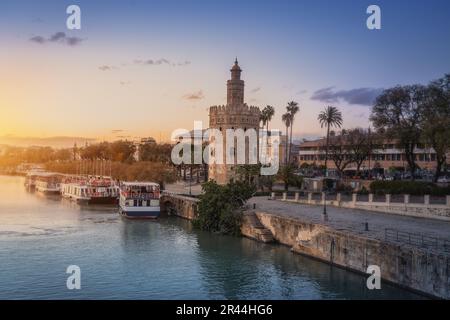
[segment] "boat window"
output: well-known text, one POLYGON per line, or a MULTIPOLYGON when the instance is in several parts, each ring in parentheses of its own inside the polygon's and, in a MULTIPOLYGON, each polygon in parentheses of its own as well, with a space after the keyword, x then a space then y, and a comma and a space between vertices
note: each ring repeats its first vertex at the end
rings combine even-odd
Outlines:
POLYGON ((159 206, 159 200, 150 200, 150 205, 153 206, 159 206))

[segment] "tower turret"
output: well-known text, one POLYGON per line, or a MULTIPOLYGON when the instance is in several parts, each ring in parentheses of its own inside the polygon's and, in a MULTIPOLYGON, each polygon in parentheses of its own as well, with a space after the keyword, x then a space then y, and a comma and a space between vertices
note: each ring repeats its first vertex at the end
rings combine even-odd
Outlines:
POLYGON ((227 81, 227 105, 237 107, 243 105, 244 101, 244 81, 240 79, 242 70, 241 69, 236 58, 235 62, 230 70, 231 74, 231 79, 227 81))

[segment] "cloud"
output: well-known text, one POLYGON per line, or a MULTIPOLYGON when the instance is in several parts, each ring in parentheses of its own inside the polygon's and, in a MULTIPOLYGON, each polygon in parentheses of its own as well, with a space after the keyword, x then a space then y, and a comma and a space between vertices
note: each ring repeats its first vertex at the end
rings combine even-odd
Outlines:
POLYGON ((46 40, 44 37, 40 36, 35 36, 29 39, 31 40, 29 41, 34 42, 39 44, 43 44, 47 41, 46 40))
POLYGON ((323 102, 329 103, 333 103, 341 101, 344 101, 351 105, 358 105, 371 106, 374 102, 377 96, 382 93, 383 89, 381 88, 357 88, 349 90, 334 90, 334 87, 328 87, 315 91, 311 97, 312 100, 317 100, 323 102))
POLYGON ((36 17, 38 18, 33 18, 32 20, 32 24, 33 23, 41 24, 45 22, 44 21, 42 18, 36 17))
POLYGON ((75 46, 80 44, 83 40, 82 38, 74 37, 69 37, 63 32, 57 32, 48 37, 49 38, 45 38, 42 36, 33 36, 33 37, 29 39, 32 43, 33 42, 40 44, 44 44, 50 42, 55 43, 59 43, 64 44, 70 46, 75 46))
POLYGON ((131 84, 131 81, 120 81, 120 83, 122 86, 131 84))
POLYGON ((251 93, 255 93, 261 90, 261 87, 257 87, 251 90, 250 91, 251 93))
POLYGON ((182 66, 186 66, 191 64, 191 62, 190 61, 178 62, 173 62, 168 59, 164 58, 153 60, 155 59, 148 59, 144 60, 138 59, 134 60, 134 64, 141 65, 153 66, 160 65, 182 66))
POLYGON ((204 94, 203 94, 202 90, 197 91, 199 92, 189 93, 184 95, 183 98, 183 99, 190 100, 200 100, 204 98, 204 94))
POLYGON ((75 46, 79 44, 83 41, 83 39, 76 37, 67 37, 66 39, 66 43, 70 46, 75 46))
POLYGON ((61 41, 65 39, 66 38, 66 34, 63 32, 58 32, 54 34, 48 39, 48 41, 55 42, 61 41))
POLYGON ((102 71, 110 71, 120 69, 119 67, 112 65, 105 64, 98 67, 98 69, 102 71))
POLYGON ((120 129, 115 129, 111 131, 113 134, 116 134, 124 132, 126 130, 120 129))
POLYGON ((302 95, 308 92, 306 91, 308 90, 300 90, 295 93, 298 95, 302 95))
POLYGON ((180 66, 186 66, 191 64, 191 62, 189 61, 185 61, 183 62, 179 62, 175 65, 180 66))

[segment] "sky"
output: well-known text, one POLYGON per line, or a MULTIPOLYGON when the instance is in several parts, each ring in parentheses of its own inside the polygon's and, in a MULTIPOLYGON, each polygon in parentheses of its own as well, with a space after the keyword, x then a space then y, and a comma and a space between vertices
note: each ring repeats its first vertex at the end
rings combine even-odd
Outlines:
POLYGON ((317 119, 318 114, 326 105, 333 105, 342 110, 345 128, 370 126, 368 118, 373 100, 386 87, 419 83, 425 84, 450 72, 450 0, 377 1, 351 0, 332 1, 280 0, 227 0, 101 1, 97 0, 81 1, 43 1, 1 0, 0 5, 0 143, 7 138, 22 138, 83 137, 100 140, 129 139, 151 136, 157 140, 168 141, 172 131, 178 128, 192 129, 194 121, 201 120, 207 128, 209 106, 225 104, 226 100, 226 81, 230 76, 229 70, 236 56, 243 71, 242 76, 246 86, 245 99, 248 104, 262 107, 272 104, 276 112, 270 127, 284 130, 280 117, 291 99, 300 103, 300 111, 293 126, 296 138, 319 136, 323 134, 317 119), (68 30, 66 26, 66 7, 76 3, 81 9, 81 30, 68 30), (376 3, 381 9, 381 30, 368 30, 366 7, 376 3))

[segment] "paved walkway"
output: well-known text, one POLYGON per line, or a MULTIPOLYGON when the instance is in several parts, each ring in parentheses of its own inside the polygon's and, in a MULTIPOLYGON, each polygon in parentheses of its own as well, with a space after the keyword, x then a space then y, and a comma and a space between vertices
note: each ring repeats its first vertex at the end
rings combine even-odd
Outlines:
POLYGON ((300 218, 303 221, 330 226, 339 231, 343 231, 368 237, 383 240, 385 239, 385 228, 392 228, 400 231, 421 234, 428 236, 450 240, 450 222, 430 219, 410 217, 392 214, 388 214, 355 209, 340 208, 327 206, 328 218, 327 222, 322 221, 323 206, 308 205, 285 201, 277 200, 269 200, 268 197, 254 197, 247 202, 251 206, 256 202, 256 209, 265 212, 274 214, 300 218), (369 222, 369 231, 364 231, 364 223, 369 222))

